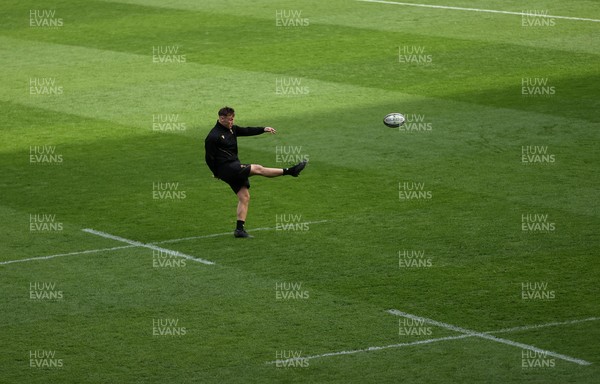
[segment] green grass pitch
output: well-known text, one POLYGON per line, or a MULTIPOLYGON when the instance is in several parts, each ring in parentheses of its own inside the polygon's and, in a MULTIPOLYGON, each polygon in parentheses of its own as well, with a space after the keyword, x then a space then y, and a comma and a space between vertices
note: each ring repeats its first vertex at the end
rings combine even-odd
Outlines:
POLYGON ((348 0, 316 1, 171 0, 57 1, 4 0, 0 6, 0 383, 595 383, 600 379, 599 233, 600 97, 600 12, 595 1, 504 1, 426 0, 427 7, 348 0), (235 107, 237 125, 275 127, 279 133, 239 139, 241 161, 279 168, 306 156, 310 164, 299 178, 253 178, 247 227, 255 239, 234 239, 236 198, 225 183, 215 180, 204 163, 203 141, 224 105, 235 107), (389 129, 381 121, 390 112, 401 112, 408 118, 403 128, 389 129))

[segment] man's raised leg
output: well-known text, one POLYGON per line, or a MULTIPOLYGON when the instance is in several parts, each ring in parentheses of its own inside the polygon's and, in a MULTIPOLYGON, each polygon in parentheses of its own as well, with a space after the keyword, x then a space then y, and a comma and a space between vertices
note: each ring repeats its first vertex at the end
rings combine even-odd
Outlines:
POLYGON ((250 175, 250 176, 257 175, 263 176, 266 177, 273 177, 282 176, 284 172, 283 173, 283 169, 279 168, 270 168, 264 167, 261 165, 255 164, 251 164, 250 175))
POLYGON ((276 177, 280 176, 289 175, 296 177, 299 175, 301 171, 306 167, 307 161, 303 161, 290 168, 272 168, 264 167, 261 165, 255 164, 251 164, 250 169, 250 176, 257 175, 268 177, 276 177))

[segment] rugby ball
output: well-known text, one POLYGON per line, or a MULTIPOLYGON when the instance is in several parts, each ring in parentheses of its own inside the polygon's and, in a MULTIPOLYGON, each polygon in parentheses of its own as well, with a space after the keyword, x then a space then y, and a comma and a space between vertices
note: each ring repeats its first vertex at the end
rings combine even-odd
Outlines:
POLYGON ((404 124, 405 120, 405 116, 400 113, 389 113, 391 114, 387 114, 384 118, 383 121, 386 126, 391 128, 395 128, 399 127, 404 124))

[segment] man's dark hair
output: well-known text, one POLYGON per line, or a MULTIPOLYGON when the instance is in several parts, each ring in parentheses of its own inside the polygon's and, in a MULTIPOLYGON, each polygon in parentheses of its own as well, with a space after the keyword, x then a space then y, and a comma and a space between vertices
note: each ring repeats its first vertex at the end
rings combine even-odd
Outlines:
POLYGON ((226 107, 221 108, 218 113, 219 116, 225 116, 234 115, 235 113, 234 109, 226 106, 226 107))

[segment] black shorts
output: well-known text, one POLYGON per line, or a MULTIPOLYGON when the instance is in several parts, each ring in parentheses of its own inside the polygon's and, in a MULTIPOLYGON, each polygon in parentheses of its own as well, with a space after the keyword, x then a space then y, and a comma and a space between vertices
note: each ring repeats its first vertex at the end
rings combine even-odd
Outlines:
POLYGON ((221 165, 217 170, 217 177, 227 183, 231 188, 236 195, 242 187, 250 188, 249 175, 250 177, 250 164, 242 164, 239 162, 232 162, 221 165))

